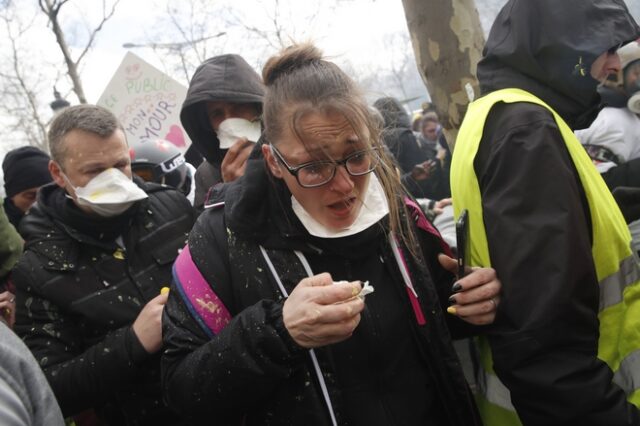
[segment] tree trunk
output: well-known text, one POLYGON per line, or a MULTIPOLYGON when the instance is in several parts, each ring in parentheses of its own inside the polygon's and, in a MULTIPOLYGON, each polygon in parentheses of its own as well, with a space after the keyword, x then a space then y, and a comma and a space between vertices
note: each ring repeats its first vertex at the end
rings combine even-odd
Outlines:
POLYGON ((459 127, 463 119, 469 102, 479 95, 479 91, 476 73, 476 67, 481 55, 485 40, 479 17, 474 0, 403 0, 403 4, 417 64, 432 100, 435 106, 449 144, 453 148, 459 127))

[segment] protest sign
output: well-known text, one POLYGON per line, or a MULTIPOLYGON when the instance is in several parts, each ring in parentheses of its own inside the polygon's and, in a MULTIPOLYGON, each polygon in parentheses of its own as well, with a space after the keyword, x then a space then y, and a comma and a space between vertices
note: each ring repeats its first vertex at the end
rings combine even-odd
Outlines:
POLYGON ((131 52, 128 52, 98 101, 98 105, 105 107, 113 112, 123 126, 127 139, 130 143, 136 141, 162 139, 169 141, 184 152, 191 142, 180 123, 180 109, 186 95, 187 89, 181 84, 131 52))

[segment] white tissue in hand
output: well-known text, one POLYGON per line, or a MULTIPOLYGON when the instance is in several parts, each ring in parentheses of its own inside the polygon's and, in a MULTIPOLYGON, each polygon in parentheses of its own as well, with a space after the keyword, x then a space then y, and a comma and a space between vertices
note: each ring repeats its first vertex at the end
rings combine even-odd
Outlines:
MULTIPOLYGON (((362 300, 367 295, 374 292, 374 287, 369 284, 369 281, 365 281, 362 288, 356 297, 360 297, 362 300)), ((340 280, 342 281, 334 281, 333 284, 348 284, 349 282, 345 280, 340 280)))

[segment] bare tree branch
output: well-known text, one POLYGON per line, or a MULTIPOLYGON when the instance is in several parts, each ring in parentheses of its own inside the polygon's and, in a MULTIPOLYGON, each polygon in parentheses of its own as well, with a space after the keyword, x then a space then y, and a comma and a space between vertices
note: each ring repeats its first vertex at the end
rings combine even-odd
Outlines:
POLYGON ((80 103, 87 103, 83 88, 76 64, 76 63, 72 58, 65 36, 58 19, 59 9, 69 0, 39 0, 39 4, 44 13, 48 16, 54 35, 63 55, 74 90, 80 103))
POLYGON ((85 47, 78 57, 75 61, 75 66, 78 67, 80 63, 83 58, 93 45, 95 38, 97 34, 103 27, 106 22, 114 15, 116 7, 121 0, 116 0, 113 2, 109 13, 105 13, 106 11, 106 4, 105 0, 103 0, 103 16, 100 22, 90 33, 89 39, 85 47))
POLYGON ((78 69, 81 60, 92 46, 97 33, 101 30, 104 24, 113 16, 116 7, 120 0, 115 0, 110 11, 106 14, 106 5, 103 0, 103 17, 101 21, 90 33, 89 40, 77 60, 73 60, 71 53, 68 46, 64 32, 61 27, 58 15, 62 6, 70 0, 37 0, 42 11, 47 15, 57 42, 63 55, 67 68, 68 74, 73 86, 73 90, 78 98, 80 103, 87 103, 78 69))
POLYGON ((1 74, 8 86, 3 87, 3 97, 14 97, 13 107, 7 101, 3 105, 3 109, 7 112, 8 116, 16 120, 15 125, 10 127, 14 132, 18 130, 27 136, 27 142, 46 151, 46 124, 39 113, 39 105, 34 91, 30 88, 20 64, 21 62, 19 55, 20 49, 17 43, 18 38, 24 34, 33 21, 26 26, 19 27, 15 32, 11 24, 15 21, 11 16, 3 13, 0 17, 4 25, 11 48, 11 73, 5 73, 1 74), (20 100, 27 102, 23 107, 20 100))

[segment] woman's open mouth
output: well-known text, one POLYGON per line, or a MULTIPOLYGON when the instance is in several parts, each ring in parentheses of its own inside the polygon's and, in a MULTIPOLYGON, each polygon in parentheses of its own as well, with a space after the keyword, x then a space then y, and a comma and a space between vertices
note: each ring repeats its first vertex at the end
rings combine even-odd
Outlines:
POLYGON ((351 213, 356 201, 356 197, 352 197, 329 205, 328 204, 329 209, 337 216, 345 216, 351 213))

